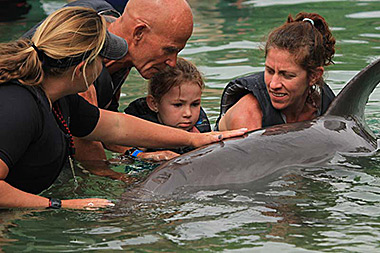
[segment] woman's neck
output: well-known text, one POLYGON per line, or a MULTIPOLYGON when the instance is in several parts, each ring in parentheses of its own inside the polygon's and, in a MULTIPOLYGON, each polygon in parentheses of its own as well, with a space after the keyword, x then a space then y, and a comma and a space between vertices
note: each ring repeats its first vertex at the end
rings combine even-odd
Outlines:
POLYGON ((70 90, 72 80, 64 77, 45 77, 43 81, 42 82, 41 87, 44 91, 49 100, 53 103, 64 96, 76 93, 77 92, 70 90))
POLYGON ((308 93, 298 104, 293 106, 290 108, 286 108, 280 112, 285 115, 286 119, 286 123, 298 122, 301 121, 310 120, 315 118, 318 110, 314 105, 309 103, 307 97, 308 99, 308 93))
POLYGON ((308 103, 303 106, 302 111, 301 111, 298 113, 287 113, 285 110, 281 112, 285 115, 286 119, 286 123, 301 122, 299 121, 311 120, 315 118, 317 114, 318 109, 314 107, 308 103))
POLYGON ((315 104, 312 104, 307 101, 307 96, 298 106, 290 108, 286 108, 280 112, 285 115, 286 119, 286 123, 298 122, 300 121, 311 120, 315 118, 317 116, 318 112, 318 107, 315 106, 315 104))

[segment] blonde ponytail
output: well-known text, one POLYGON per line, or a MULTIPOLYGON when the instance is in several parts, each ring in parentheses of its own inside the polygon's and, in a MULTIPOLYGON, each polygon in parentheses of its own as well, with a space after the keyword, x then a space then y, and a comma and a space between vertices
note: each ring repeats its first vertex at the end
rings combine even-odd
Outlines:
POLYGON ((104 18, 99 15, 93 9, 81 7, 67 7, 58 10, 50 15, 37 29, 31 40, 22 39, 13 42, 0 44, 0 83, 7 82, 15 78, 24 85, 39 85, 45 76, 58 76, 66 72, 70 66, 64 67, 50 66, 44 62, 43 55, 50 59, 57 60, 78 57, 85 54, 84 60, 84 71, 89 63, 93 61, 102 49, 106 36, 106 24, 104 18))

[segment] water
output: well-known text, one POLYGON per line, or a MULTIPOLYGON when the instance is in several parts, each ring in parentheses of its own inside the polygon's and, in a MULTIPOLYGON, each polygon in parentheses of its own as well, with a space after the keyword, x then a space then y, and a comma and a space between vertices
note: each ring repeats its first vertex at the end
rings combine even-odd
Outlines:
MULTIPOLYGON (((25 210, 0 210, 0 249, 5 252, 29 251, 34 252, 119 251, 156 252, 178 252, 212 251, 243 252, 259 251, 308 252, 326 251, 343 252, 378 252, 380 243, 380 157, 378 153, 365 157, 336 157, 327 166, 308 168, 289 168, 262 180, 232 189, 218 189, 198 192, 190 198, 159 203, 120 204, 126 185, 121 182, 93 175, 77 168, 78 186, 71 181, 55 185, 43 195, 66 198, 81 197, 102 197, 112 199, 121 205, 111 210, 94 212, 90 211, 52 210, 47 211, 25 210)), ((264 62, 262 48, 263 37, 274 27, 283 23, 289 13, 294 15, 300 11, 317 12, 323 15, 332 27, 337 43, 336 64, 327 68, 326 80, 337 94, 348 80, 369 63, 380 56, 380 1, 372 1, 264 0, 233 1, 229 0, 190 1, 195 19, 195 29, 192 37, 181 55, 193 61, 205 75, 206 83, 202 103, 212 122, 216 120, 219 110, 219 99, 224 86, 232 79, 262 70, 264 62)), ((30 1, 33 7, 24 19, 0 24, 0 40, 5 41, 17 37, 48 13, 62 5, 63 1, 30 1)), ((125 108, 131 100, 146 94, 146 82, 133 70, 123 89, 121 108, 125 108)), ((376 135, 380 135, 380 92, 378 87, 371 96, 366 108, 367 123, 376 135)), ((115 162, 111 167, 117 172, 134 169, 137 177, 143 177, 153 166, 148 164, 138 163, 127 165, 115 162)), ((114 154, 108 153, 109 158, 115 158, 114 154)))

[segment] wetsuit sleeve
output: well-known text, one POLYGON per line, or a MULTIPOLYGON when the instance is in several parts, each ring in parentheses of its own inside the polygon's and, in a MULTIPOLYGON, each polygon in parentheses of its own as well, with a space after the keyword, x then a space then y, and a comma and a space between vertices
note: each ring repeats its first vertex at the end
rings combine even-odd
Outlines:
POLYGON ((0 159, 4 161, 10 169, 12 168, 23 155, 27 149, 30 143, 38 139, 42 130, 42 116, 37 102, 32 94, 24 88, 16 85, 0 85, 0 118, 1 116, 0 125, 0 159))
POLYGON ((70 109, 70 130, 73 135, 77 137, 83 137, 89 135, 95 128, 97 124, 99 119, 100 113, 99 109, 95 106, 86 101, 85 99, 78 95, 72 95, 68 96, 68 100, 70 109))

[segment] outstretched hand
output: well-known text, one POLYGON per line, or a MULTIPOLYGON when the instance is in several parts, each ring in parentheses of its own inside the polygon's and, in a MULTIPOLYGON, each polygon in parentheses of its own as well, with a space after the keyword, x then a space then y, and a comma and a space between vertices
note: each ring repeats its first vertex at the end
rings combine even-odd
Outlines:
POLYGON ((220 141, 224 139, 241 136, 243 135, 247 132, 247 128, 241 128, 241 129, 226 131, 216 131, 198 134, 193 134, 191 142, 193 147, 199 147, 208 144, 220 141))
POLYGON ((87 199, 76 199, 62 200, 62 208, 77 209, 96 210, 100 208, 103 208, 112 207, 116 205, 110 201, 106 199, 94 198, 89 198, 87 199))
POLYGON ((148 160, 156 162, 165 161, 166 161, 179 156, 179 154, 169 150, 162 150, 164 151, 147 152, 139 153, 141 154, 137 157, 144 160, 148 160))

